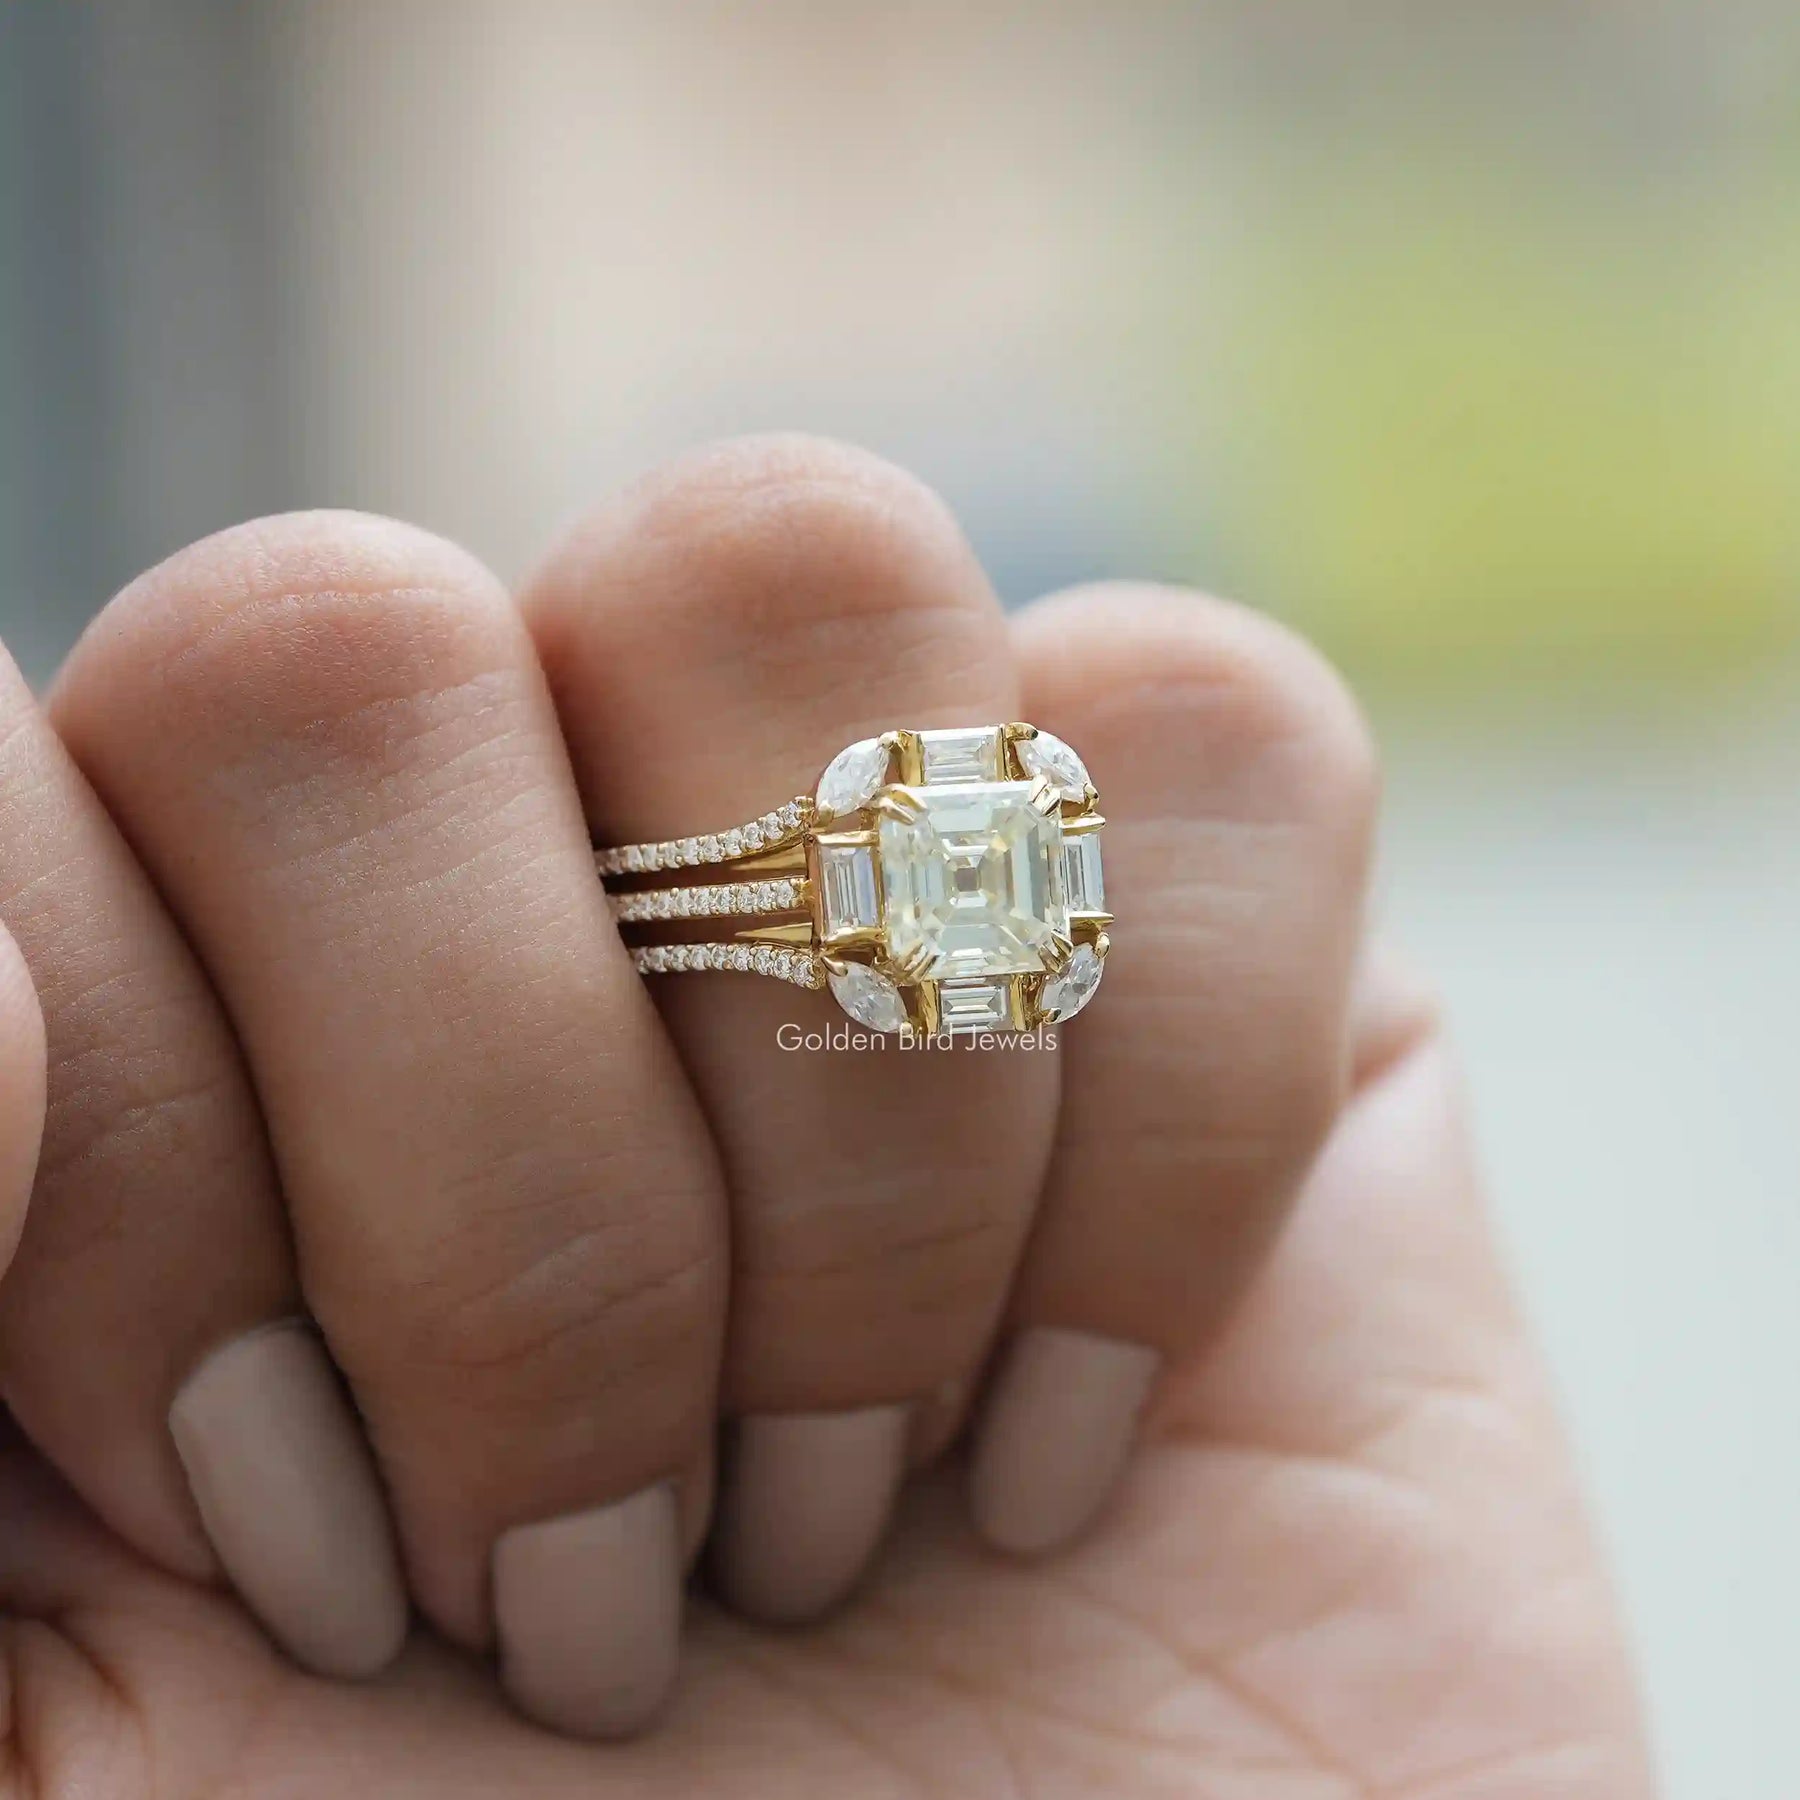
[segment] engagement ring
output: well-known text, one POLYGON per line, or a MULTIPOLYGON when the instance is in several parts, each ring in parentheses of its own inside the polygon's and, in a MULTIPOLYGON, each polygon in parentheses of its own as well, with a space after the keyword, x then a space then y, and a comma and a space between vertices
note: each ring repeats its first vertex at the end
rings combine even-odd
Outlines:
POLYGON ((1073 1017, 1098 988, 1108 948, 1097 795, 1079 757, 1065 742, 1026 723, 943 730, 895 730, 850 745, 828 764, 814 792, 725 832, 598 850, 595 859, 640 972, 737 971, 831 990, 847 1015, 878 1032, 928 1035, 1022 1032, 1073 1017))

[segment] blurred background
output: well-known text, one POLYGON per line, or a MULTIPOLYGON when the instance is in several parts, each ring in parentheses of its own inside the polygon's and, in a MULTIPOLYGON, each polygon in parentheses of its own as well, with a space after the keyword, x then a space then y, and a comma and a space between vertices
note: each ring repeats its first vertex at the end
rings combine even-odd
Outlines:
POLYGON ((1009 600, 1108 571, 1190 580, 1270 608, 1318 636, 1367 694, 1393 768, 1382 915, 1441 974, 1468 1046, 1507 1248, 1554 1359, 1637 1633, 1674 1800, 1790 1800, 1800 1787, 1792 1698, 1800 1661, 1800 383, 1800 23, 1789 6, 1674 0, 1452 4, 831 4, 355 3, 77 7, 0 2, 0 635, 40 680, 113 588, 188 539, 260 511, 334 503, 398 513, 462 540, 512 577, 589 498, 696 439, 785 425, 856 438, 917 469, 956 505, 1009 600))

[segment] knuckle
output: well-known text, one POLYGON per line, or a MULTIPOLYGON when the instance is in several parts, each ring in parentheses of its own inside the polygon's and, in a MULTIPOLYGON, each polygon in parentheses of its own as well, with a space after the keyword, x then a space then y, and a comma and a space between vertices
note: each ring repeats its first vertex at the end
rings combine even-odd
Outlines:
MULTIPOLYGON (((554 1207, 542 1219, 542 1242, 506 1253, 469 1241, 445 1243, 437 1272, 412 1284, 406 1293, 352 1303, 344 1334, 361 1341, 358 1363, 381 1361, 415 1399, 423 1392, 463 1416, 485 1421, 578 1419, 595 1428, 629 1414, 635 1434, 680 1438, 709 1391, 722 1316, 725 1274, 723 1252, 706 1234, 673 1221, 653 1230, 601 1222, 564 1230, 552 1223, 563 1209, 554 1207)), ((502 1222, 516 1234, 522 1221, 502 1222)), ((696 1210, 670 1205, 671 1214, 696 1210)))
POLYGON ((1360 705, 1335 667, 1299 633, 1255 610, 1186 591, 1147 586, 1083 591, 1045 607, 1027 625, 1029 636, 1073 635, 1081 649, 1052 670, 1058 680, 1094 695, 1095 730, 1141 746, 1147 730, 1191 749, 1190 763, 1207 768, 1220 786, 1242 787, 1253 811, 1341 826, 1352 839, 1366 836, 1379 802, 1382 774, 1375 740, 1360 705))
POLYGON ((828 440, 787 435, 738 440, 693 452, 647 478, 600 511, 539 585, 549 632, 595 608, 615 609, 668 643, 671 612, 682 625, 699 624, 734 656, 749 648, 767 660, 771 641, 786 655, 796 633, 817 640, 900 613, 912 622, 929 609, 987 624, 987 591, 972 552, 946 503, 915 476, 870 453, 828 440), (654 609, 639 604, 645 595, 655 595, 654 609))
POLYGON ((426 532, 388 520, 352 513, 301 513, 235 527, 183 550, 132 584, 110 604, 72 657, 57 696, 58 713, 80 738, 107 719, 150 716, 193 732, 303 738, 377 721, 383 713, 480 680, 510 661, 516 627, 506 595, 492 576, 464 552, 426 532))

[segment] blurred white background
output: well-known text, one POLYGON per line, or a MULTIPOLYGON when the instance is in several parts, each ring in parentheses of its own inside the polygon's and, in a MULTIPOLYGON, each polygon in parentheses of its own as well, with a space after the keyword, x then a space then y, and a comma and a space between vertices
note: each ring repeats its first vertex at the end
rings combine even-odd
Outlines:
POLYGON ((1800 29, 1788 8, 1701 0, 1430 7, 1393 4, 603 4, 306 3, 0 11, 0 433, 0 634, 40 678, 112 587, 188 538, 264 509, 350 503, 434 525, 515 576, 576 507, 677 447, 725 432, 793 425, 861 440, 914 467, 950 497, 1010 600, 1104 571, 1163 575, 1232 591, 1312 629, 1364 686, 1394 768, 1383 917, 1444 980, 1472 1063, 1504 1236, 1559 1373, 1638 1638, 1673 1800, 1787 1800, 1800 1791, 1800 1739, 1786 1719, 1800 1665, 1800 1078, 1800 29))

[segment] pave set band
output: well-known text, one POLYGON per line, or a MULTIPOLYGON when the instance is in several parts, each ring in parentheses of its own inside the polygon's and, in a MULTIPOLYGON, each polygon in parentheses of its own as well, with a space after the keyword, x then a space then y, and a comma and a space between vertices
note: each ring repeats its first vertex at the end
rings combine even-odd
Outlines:
POLYGON ((832 992, 849 1017, 877 1032, 927 1036, 1022 1032, 1069 1019, 1090 1001, 1099 984, 1109 944, 1100 848, 1103 817, 1086 768, 1067 743, 1026 723, 937 730, 895 729, 850 745, 828 764, 815 790, 727 832, 597 850, 595 861, 638 970, 645 974, 703 971, 754 973, 832 992))

